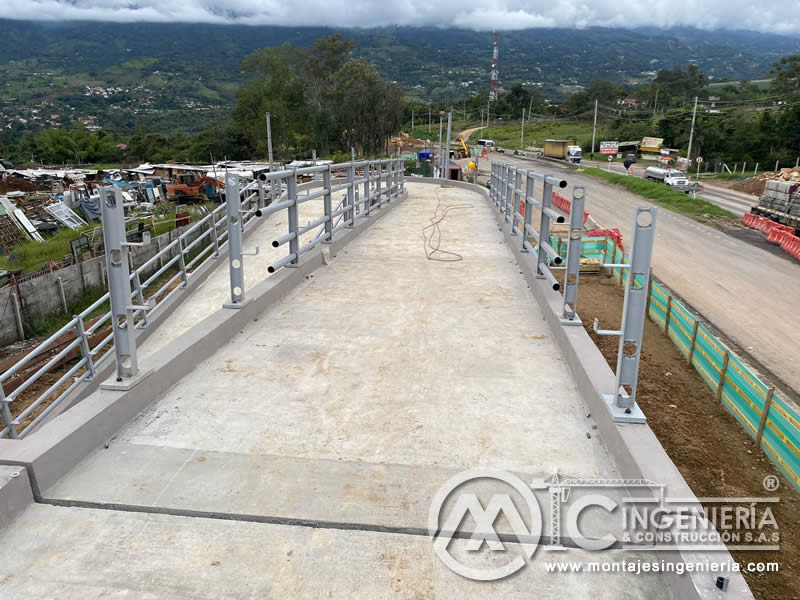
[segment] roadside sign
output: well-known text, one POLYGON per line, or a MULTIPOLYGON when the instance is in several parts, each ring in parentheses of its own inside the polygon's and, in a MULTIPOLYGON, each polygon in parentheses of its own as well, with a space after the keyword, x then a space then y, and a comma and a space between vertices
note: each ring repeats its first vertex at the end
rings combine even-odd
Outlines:
POLYGON ((610 162, 613 160, 613 157, 609 155, 607 159, 609 163, 610 162))
POLYGON ((697 156, 696 159, 696 163, 700 164, 701 163, 703 162, 703 158, 701 156, 697 156))
POLYGON ((600 144, 600 153, 603 154, 613 155, 618 153, 618 141, 601 141, 600 144))

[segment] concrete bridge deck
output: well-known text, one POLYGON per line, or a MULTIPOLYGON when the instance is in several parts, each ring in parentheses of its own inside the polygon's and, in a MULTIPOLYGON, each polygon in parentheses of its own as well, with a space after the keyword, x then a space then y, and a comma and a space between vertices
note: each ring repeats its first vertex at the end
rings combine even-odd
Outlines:
MULTIPOLYGON (((426 531, 431 498, 451 475, 476 466, 504 469, 531 479, 559 471, 589 477, 619 476, 559 348, 483 195, 458 188, 408 183, 409 196, 270 309, 257 316, 142 413, 53 485, 39 491, 44 500, 28 507, 0 533, 0 598, 453 598, 493 596, 507 598, 673 598, 673 592, 659 575, 632 577, 617 573, 547 573, 543 564, 549 560, 605 562, 650 555, 617 551, 590 553, 574 548, 548 556, 546 550, 514 577, 492 583, 473 582, 450 571, 437 559, 426 531), (425 259, 423 230, 435 213, 454 205, 441 225, 441 249, 458 253, 463 260, 442 263, 425 259)), ((226 287, 192 299, 181 311, 221 305, 226 287)), ((589 520, 589 531, 600 536, 610 527, 601 519, 589 520)), ((464 552, 465 539, 452 541, 453 553, 464 552)), ((484 549, 477 562, 493 560, 484 549)))

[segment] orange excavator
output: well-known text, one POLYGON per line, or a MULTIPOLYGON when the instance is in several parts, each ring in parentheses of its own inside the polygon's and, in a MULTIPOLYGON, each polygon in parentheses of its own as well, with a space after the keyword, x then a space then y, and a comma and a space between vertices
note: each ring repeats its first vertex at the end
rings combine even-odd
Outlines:
POLYGON ((224 184, 213 178, 205 176, 195 180, 191 175, 184 175, 179 177, 179 183, 174 183, 166 184, 167 199, 184 201, 189 200, 202 200, 204 191, 210 200, 214 196, 218 196, 218 189, 224 189, 224 184))

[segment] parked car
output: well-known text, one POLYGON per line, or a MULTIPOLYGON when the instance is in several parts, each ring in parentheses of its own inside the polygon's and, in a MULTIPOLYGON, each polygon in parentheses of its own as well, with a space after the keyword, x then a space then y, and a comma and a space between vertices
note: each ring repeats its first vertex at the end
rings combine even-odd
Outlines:
POLYGON ((498 147, 500 146, 496 147, 496 151, 500 153, 504 153, 505 151, 503 147, 498 147))

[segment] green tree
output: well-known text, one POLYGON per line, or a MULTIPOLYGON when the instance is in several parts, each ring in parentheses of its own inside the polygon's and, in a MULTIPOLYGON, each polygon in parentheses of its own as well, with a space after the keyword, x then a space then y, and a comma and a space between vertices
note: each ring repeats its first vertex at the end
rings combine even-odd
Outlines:
POLYGON ((772 88, 777 94, 793 93, 800 90, 800 55, 792 55, 781 59, 772 69, 771 74, 774 78, 772 82, 772 88))

